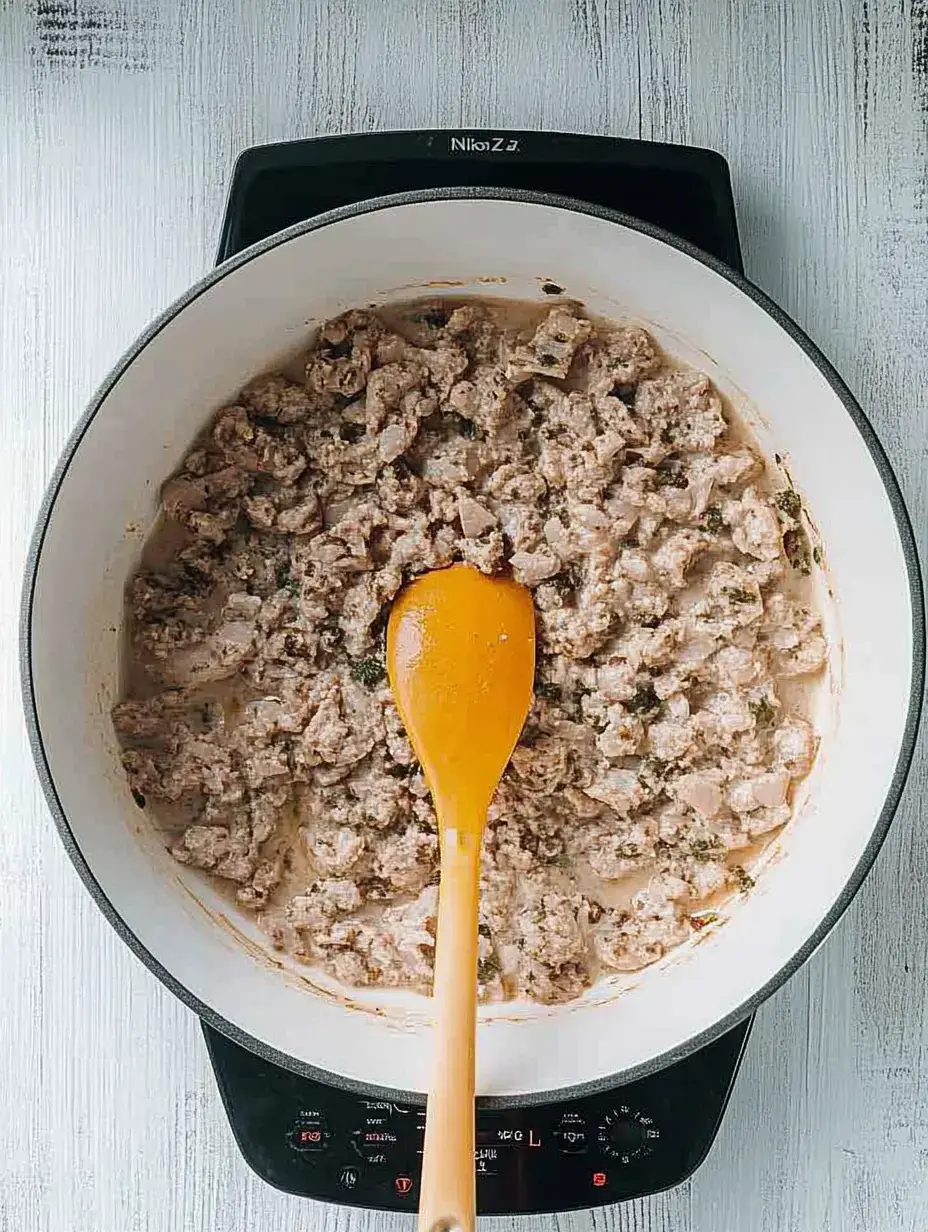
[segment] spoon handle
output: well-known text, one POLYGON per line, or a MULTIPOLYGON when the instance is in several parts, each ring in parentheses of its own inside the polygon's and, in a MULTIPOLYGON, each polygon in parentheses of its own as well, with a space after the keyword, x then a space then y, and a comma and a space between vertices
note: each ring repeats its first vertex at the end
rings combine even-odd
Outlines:
POLYGON ((428 1099, 418 1232, 473 1232, 475 1225, 475 1118, 474 1105, 477 974, 479 857, 482 827, 482 823, 459 829, 441 829, 441 874, 433 994, 434 1011, 436 1016, 434 1073, 428 1099))

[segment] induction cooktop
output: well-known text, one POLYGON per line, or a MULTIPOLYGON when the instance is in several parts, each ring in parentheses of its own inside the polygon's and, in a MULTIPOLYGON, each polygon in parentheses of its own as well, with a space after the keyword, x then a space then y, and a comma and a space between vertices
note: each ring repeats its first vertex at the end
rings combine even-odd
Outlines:
MULTIPOLYGON (((614 208, 676 233, 739 270, 743 269, 729 170, 723 157, 709 150, 638 141, 542 132, 428 131, 337 136, 246 149, 235 165, 221 231, 219 262, 277 231, 341 205, 407 190, 454 186, 503 187, 553 192, 614 208)), ((717 1134, 753 1022, 749 1018, 692 1056, 646 1078, 593 1095, 527 1107, 477 1104, 477 1207, 480 1214, 532 1214, 604 1205, 653 1193, 682 1182, 701 1164, 717 1134)), ((425 1107, 371 1098, 295 1074, 258 1057, 203 1023, 207 1046, 232 1130, 246 1161, 269 1184, 296 1195, 368 1208, 414 1211, 418 1202, 425 1107)))

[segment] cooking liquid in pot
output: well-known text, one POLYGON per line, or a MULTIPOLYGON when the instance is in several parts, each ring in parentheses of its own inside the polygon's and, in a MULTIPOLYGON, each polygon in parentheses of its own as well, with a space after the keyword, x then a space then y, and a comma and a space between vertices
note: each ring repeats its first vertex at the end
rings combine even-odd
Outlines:
POLYGON ((260 921, 277 944, 348 983, 430 985, 438 857, 431 803, 383 679, 382 640, 389 600, 407 577, 461 558, 489 571, 508 567, 534 590, 540 637, 535 704, 490 816, 481 885, 481 995, 563 1001, 606 972, 644 966, 709 922, 722 900, 751 887, 750 867, 790 815, 790 801, 814 758, 813 703, 827 652, 817 618, 808 530, 797 494, 774 486, 747 429, 700 374, 669 361, 640 329, 584 319, 579 308, 503 301, 434 299, 338 318, 281 377, 259 379, 211 422, 164 493, 165 507, 128 591, 122 704, 113 712, 133 790, 181 861, 195 865, 260 921))

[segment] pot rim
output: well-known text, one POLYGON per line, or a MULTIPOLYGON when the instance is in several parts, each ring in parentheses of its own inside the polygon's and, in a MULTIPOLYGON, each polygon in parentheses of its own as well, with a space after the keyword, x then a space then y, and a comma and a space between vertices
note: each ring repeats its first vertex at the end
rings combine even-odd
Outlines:
POLYGON ((692 244, 658 227, 618 211, 553 193, 478 187, 417 190, 369 199, 339 207, 271 235, 210 270, 150 323, 104 378, 68 438, 43 497, 28 551, 20 608, 19 647, 22 697, 28 736, 40 783, 62 842, 83 883, 115 931, 160 982, 210 1026, 264 1060, 324 1084, 374 1098, 422 1104, 424 1095, 365 1083, 305 1063, 258 1040, 216 1012, 182 985, 137 937, 114 908, 81 851, 56 788, 45 753, 32 673, 32 622, 34 594, 45 537, 60 490, 84 436, 115 385, 147 345, 190 304, 232 272, 297 237, 381 209, 449 200, 497 200, 536 205, 594 217, 625 227, 671 247, 703 264, 744 293, 782 328, 822 375, 856 426, 879 474, 894 516, 906 565, 912 611, 912 669, 905 727, 889 791, 865 849, 837 900, 812 934, 781 969, 733 1011, 707 1029, 645 1063, 626 1071, 567 1087, 480 1099, 481 1106, 500 1108, 525 1106, 582 1098, 646 1077, 697 1052, 746 1018, 805 963, 843 915, 873 865, 900 802, 916 745, 925 681, 925 613, 921 570, 911 521, 892 465, 864 411, 833 366, 794 320, 742 274, 692 244))

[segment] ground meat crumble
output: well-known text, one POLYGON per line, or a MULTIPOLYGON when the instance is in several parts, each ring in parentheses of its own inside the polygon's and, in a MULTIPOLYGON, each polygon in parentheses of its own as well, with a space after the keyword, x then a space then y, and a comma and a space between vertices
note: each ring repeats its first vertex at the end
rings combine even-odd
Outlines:
POLYGON ((533 709, 490 812, 481 883, 479 981, 484 999, 522 996, 548 1003, 575 997, 605 972, 635 970, 655 961, 706 921, 706 905, 753 884, 743 861, 790 818, 793 789, 811 768, 818 742, 792 681, 812 681, 827 658, 821 623, 802 588, 809 557, 800 498, 790 487, 775 493, 763 460, 705 375, 671 363, 638 326, 590 320, 572 303, 543 310, 496 302, 434 300, 384 312, 351 311, 324 325, 298 373, 261 376, 218 413, 162 492, 163 515, 127 591, 127 687, 112 714, 133 796, 168 833, 174 858, 209 873, 255 913, 277 945, 350 985, 430 986, 434 944, 439 849, 432 804, 384 680, 384 631, 390 602, 409 577, 462 560, 486 572, 508 570, 535 593, 539 663, 533 709))

